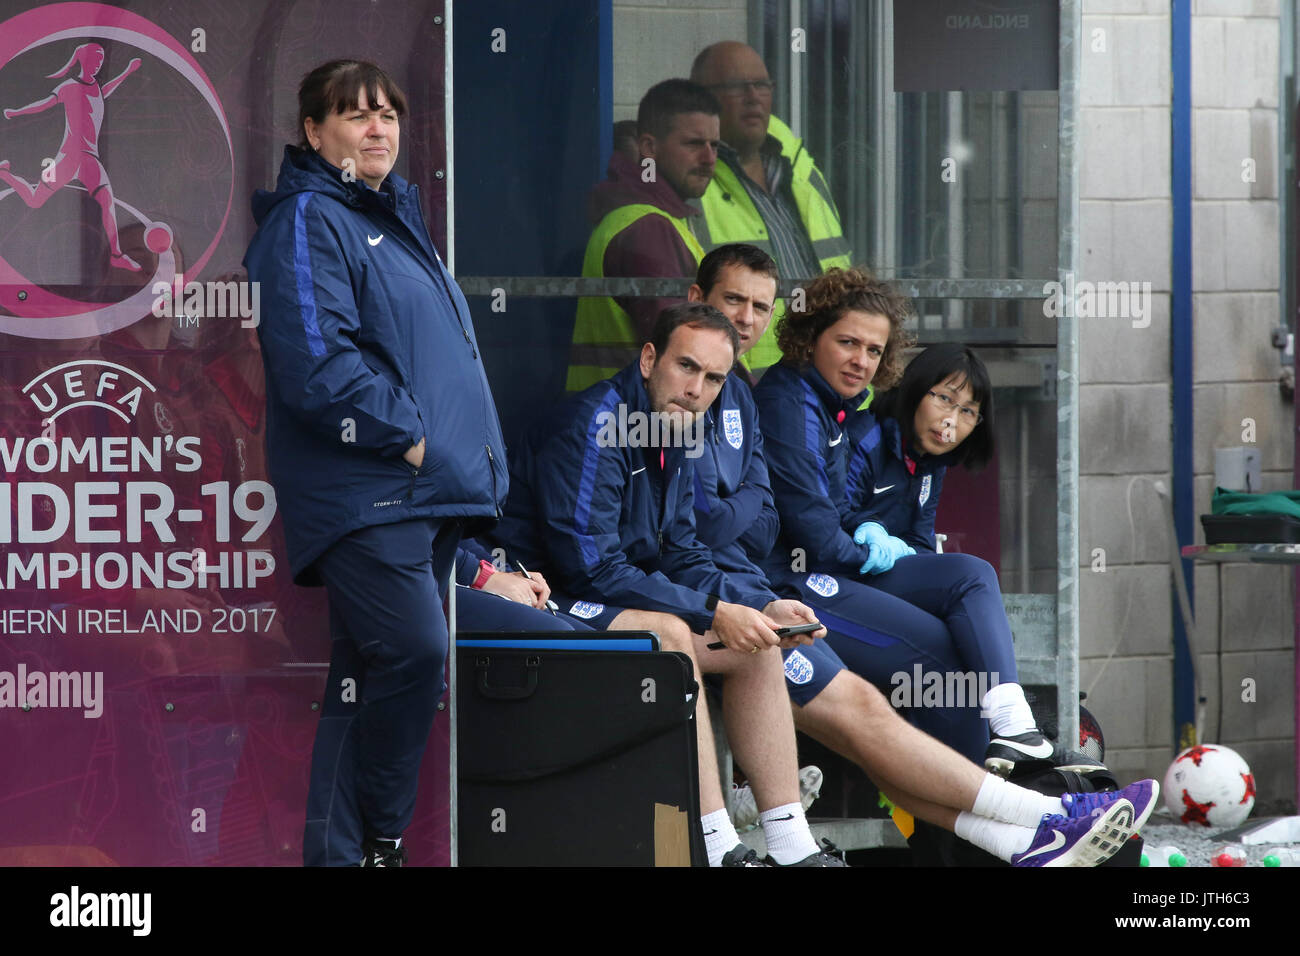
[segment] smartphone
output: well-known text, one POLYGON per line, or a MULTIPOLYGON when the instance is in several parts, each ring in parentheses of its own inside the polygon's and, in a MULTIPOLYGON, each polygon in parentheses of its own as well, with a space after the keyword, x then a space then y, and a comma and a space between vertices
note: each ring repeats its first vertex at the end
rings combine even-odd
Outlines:
MULTIPOLYGON (((797 636, 816 632, 824 626, 820 623, 814 622, 814 623, 778 628, 775 632, 781 639, 790 636, 797 636)), ((726 646, 720 641, 707 644, 707 649, 722 649, 726 646)))
POLYGON ((823 628, 823 625, 819 623, 816 622, 812 623, 778 628, 775 633, 782 638, 813 633, 823 628))

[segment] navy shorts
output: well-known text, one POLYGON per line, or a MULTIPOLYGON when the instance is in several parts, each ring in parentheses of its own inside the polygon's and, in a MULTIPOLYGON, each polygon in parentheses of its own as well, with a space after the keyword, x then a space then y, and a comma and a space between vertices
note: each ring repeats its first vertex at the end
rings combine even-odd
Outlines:
POLYGON ((594 630, 600 631, 609 630, 614 620, 625 608, 577 598, 552 589, 550 600, 556 604, 561 615, 594 630))
POLYGON ((821 692, 835 675, 845 669, 845 665, 824 639, 819 639, 810 645, 802 645, 782 651, 786 686, 792 701, 799 706, 804 706, 821 692))

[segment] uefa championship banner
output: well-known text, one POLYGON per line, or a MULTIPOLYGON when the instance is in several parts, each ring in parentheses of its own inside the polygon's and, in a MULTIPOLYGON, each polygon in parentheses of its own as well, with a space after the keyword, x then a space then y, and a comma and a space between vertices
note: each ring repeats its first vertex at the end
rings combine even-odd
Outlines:
MULTIPOLYGON (((253 190, 273 186, 286 141, 296 141, 296 85, 312 66, 340 55, 373 59, 395 76, 411 100, 396 172, 419 184, 437 245, 445 251, 443 3, 259 0, 31 4, 0 0, 0 635, 0 865, 300 865, 309 763, 330 651, 325 592, 292 584, 264 448, 264 381, 256 334, 262 302, 239 265, 254 229, 248 201, 253 190)), ((441 712, 426 753, 416 817, 406 839, 413 865, 448 862, 447 719, 441 712)))

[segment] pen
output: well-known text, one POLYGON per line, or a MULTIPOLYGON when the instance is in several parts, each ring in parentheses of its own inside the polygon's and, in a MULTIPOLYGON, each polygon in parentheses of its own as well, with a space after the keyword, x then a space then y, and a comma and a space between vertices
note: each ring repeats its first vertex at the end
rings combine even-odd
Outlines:
MULTIPOLYGON (((513 562, 523 576, 528 580, 532 580, 531 575, 520 561, 516 560, 513 562)), ((548 599, 546 602, 546 607, 553 615, 557 613, 558 607, 554 602, 548 599)))

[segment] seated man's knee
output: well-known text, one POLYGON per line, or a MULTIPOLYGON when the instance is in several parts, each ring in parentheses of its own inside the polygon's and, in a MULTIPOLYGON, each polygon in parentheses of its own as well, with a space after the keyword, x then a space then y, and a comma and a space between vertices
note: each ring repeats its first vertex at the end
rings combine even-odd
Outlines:
POLYGON ((694 653, 692 634, 689 625, 683 620, 675 615, 658 612, 645 612, 643 622, 637 627, 652 631, 658 635, 661 650, 685 653, 693 657, 694 653))
POLYGON ((853 672, 846 669, 837 674, 822 692, 823 703, 843 711, 846 715, 852 713, 852 720, 901 720, 885 696, 872 684, 853 672))

